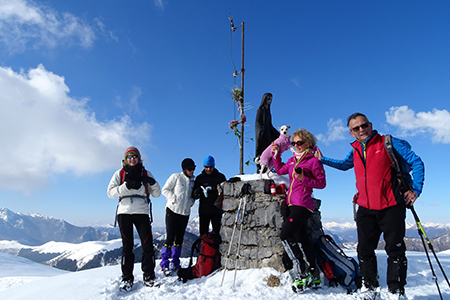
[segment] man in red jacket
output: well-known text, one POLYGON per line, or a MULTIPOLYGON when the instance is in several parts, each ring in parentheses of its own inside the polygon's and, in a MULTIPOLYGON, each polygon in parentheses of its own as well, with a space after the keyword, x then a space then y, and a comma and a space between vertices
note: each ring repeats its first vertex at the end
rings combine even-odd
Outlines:
POLYGON ((424 179, 424 166, 422 160, 410 148, 408 142, 392 137, 392 143, 397 156, 402 157, 412 170, 413 181, 409 178, 413 189, 402 193, 391 159, 384 144, 384 137, 372 128, 372 124, 362 113, 356 113, 349 116, 347 125, 350 130, 350 134, 356 139, 352 144, 352 149, 344 160, 335 160, 323 156, 319 149, 314 155, 324 164, 342 170, 354 168, 358 193, 355 197, 356 202, 359 206, 356 217, 358 240, 357 250, 361 274, 366 288, 373 291, 379 287, 377 267, 377 260, 375 252, 382 232, 386 243, 385 249, 388 255, 387 283, 390 293, 403 295, 406 282, 407 260, 405 255, 406 247, 404 242, 405 230, 406 206, 413 204, 421 193, 424 179))

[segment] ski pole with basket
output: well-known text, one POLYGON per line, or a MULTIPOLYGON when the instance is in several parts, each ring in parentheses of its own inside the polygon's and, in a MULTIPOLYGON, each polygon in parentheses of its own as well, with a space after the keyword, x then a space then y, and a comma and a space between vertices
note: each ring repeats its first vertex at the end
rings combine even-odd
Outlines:
MULTIPOLYGON (((441 299, 443 299, 435 272, 427 249, 426 244, 428 244, 429 249, 433 254, 436 261, 447 283, 450 288, 450 283, 444 270, 434 250, 433 246, 430 241, 426 234, 418 216, 412 204, 406 206, 412 213, 415 220, 419 235, 421 238, 424 249, 429 263, 433 278, 435 282, 441 299)), ((397 178, 400 184, 403 195, 407 191, 414 191, 409 181, 405 177, 405 175, 395 155, 394 150, 392 143, 391 136, 389 135, 385 135, 385 146, 388 153, 392 161, 392 166, 396 169, 397 173, 397 178)))
POLYGON ((241 239, 244 222, 245 212, 247 203, 252 193, 250 189, 251 188, 249 183, 244 183, 241 189, 240 195, 240 199, 237 213, 233 228, 232 235, 229 243, 229 247, 227 253, 221 285, 222 287, 224 281, 226 270, 227 272, 230 258, 231 249, 233 242, 236 229, 240 220, 239 238, 238 239, 236 256, 235 263, 235 272, 234 276, 233 287, 235 287, 235 284, 237 272, 237 266, 240 248, 241 239), (240 213, 242 209, 242 214, 240 213))
POLYGON ((446 274, 434 250, 433 246, 430 241, 426 234, 417 214, 414 208, 411 204, 411 206, 407 206, 411 211, 415 219, 418 230, 419 235, 421 238, 424 249, 429 263, 432 274, 433 281, 435 281, 440 297, 440 299, 443 299, 435 272, 426 246, 425 241, 425 239, 427 243, 430 250, 433 254, 436 261, 446 281, 450 288, 450 284, 446 274))

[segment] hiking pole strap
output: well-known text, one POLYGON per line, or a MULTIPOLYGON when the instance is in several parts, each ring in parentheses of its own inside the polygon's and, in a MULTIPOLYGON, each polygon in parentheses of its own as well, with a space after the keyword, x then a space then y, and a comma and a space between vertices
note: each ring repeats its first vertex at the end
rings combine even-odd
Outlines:
POLYGON ((152 203, 153 202, 149 201, 149 214, 150 224, 154 223, 153 222, 152 207, 152 203))
POLYGON ((115 215, 114 228, 115 228, 117 224, 118 214, 117 216, 118 211, 119 203, 116 208, 115 215))

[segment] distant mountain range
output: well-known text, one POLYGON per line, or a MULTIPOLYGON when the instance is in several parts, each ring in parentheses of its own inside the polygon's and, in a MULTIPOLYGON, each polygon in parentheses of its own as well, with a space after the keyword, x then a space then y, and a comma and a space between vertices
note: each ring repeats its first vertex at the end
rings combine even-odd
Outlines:
MULTIPOLYGON (((93 268, 108 265, 114 265, 120 262, 122 246, 119 227, 78 227, 70 224, 63 220, 44 216, 37 214, 23 214, 13 212, 5 208, 0 208, 0 252, 9 253, 64 270, 75 271, 93 268)), ((191 252, 191 246, 198 237, 198 217, 191 220, 186 231, 182 252, 182 257, 189 257, 191 252)), ((156 257, 158 257, 165 240, 165 230, 155 230, 153 235, 156 257)), ((140 261, 142 251, 137 233, 135 231, 135 252, 136 262, 140 261)))
MULTIPOLYGON (((357 241, 357 237, 356 224, 348 222, 344 223, 339 223, 331 222, 329 223, 323 223, 324 232, 332 236, 335 241, 345 249, 356 249, 357 241)), ((436 252, 442 251, 450 249, 450 224, 430 223, 424 223, 422 225, 428 238, 429 238, 433 247, 436 252)), ((422 241, 415 223, 411 224, 407 223, 406 228, 405 241, 408 251, 424 251, 422 241)), ((381 239, 377 249, 384 249, 385 242, 381 239)), ((426 250, 429 250, 428 245, 426 250)))
POLYGON ((105 241, 120 238, 119 232, 109 232, 91 227, 78 227, 70 224, 63 220, 44 216, 37 214, 27 214, 15 213, 5 208, 0 208, 0 240, 14 240, 22 244, 32 246, 37 246, 52 241, 59 242, 76 243, 74 244, 90 241, 105 241))
MULTIPOLYGON (((78 227, 70 224, 63 220, 44 216, 37 214, 27 214, 15 213, 5 208, 0 208, 0 251, 24 257, 40 263, 71 271, 76 271, 120 263, 121 249, 120 233, 117 227, 78 227)), ((346 249, 352 250, 356 248, 357 240, 355 223, 323 223, 324 233, 332 236, 336 242, 346 249)), ((423 226, 436 252, 450 249, 450 224, 425 223, 423 226)), ((199 237, 199 220, 197 216, 189 222, 184 239, 182 257, 189 257, 192 243, 199 237)), ((408 251, 423 251, 423 246, 415 224, 407 224, 406 242, 408 251)), ((165 240, 165 230, 155 230, 153 234, 156 257, 159 258, 159 252, 162 248, 165 240)), ((141 248, 137 239, 135 253, 137 263, 140 259, 141 248)), ((380 241, 378 249, 384 249, 384 241, 380 241)))

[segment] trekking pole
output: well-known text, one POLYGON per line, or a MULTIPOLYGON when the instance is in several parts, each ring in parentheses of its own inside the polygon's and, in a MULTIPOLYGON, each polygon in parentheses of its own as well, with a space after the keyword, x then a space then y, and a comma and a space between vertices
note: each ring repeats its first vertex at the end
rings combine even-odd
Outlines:
POLYGON ((235 283, 237 274, 237 272, 238 256, 240 256, 239 252, 241 240, 243 226, 244 222, 245 212, 247 201, 248 195, 247 193, 244 197, 244 202, 243 209, 242 218, 240 226, 239 238, 238 241, 236 257, 235 264, 235 271, 233 284, 233 288, 235 287, 235 283))
MULTIPOLYGON (((450 288, 450 283, 442 266, 434 250, 433 246, 431 242, 427 236, 416 212, 414 208, 411 204, 409 207, 415 219, 419 234, 421 237, 424 248, 427 254, 428 259, 432 272, 433 275, 436 281, 436 284, 440 294, 440 292, 436 276, 433 269, 426 247, 424 238, 426 239, 428 246, 430 250, 433 254, 438 265, 446 281, 450 288)), ((441 298, 442 300, 442 296, 441 294, 441 298)))
POLYGON ((234 238, 235 232, 239 218, 242 202, 243 198, 241 196, 239 203, 238 210, 234 224, 231 238, 229 244, 229 248, 227 253, 224 271, 222 279, 221 286, 223 286, 224 279, 228 264, 228 262, 231 250, 232 244, 234 238))

